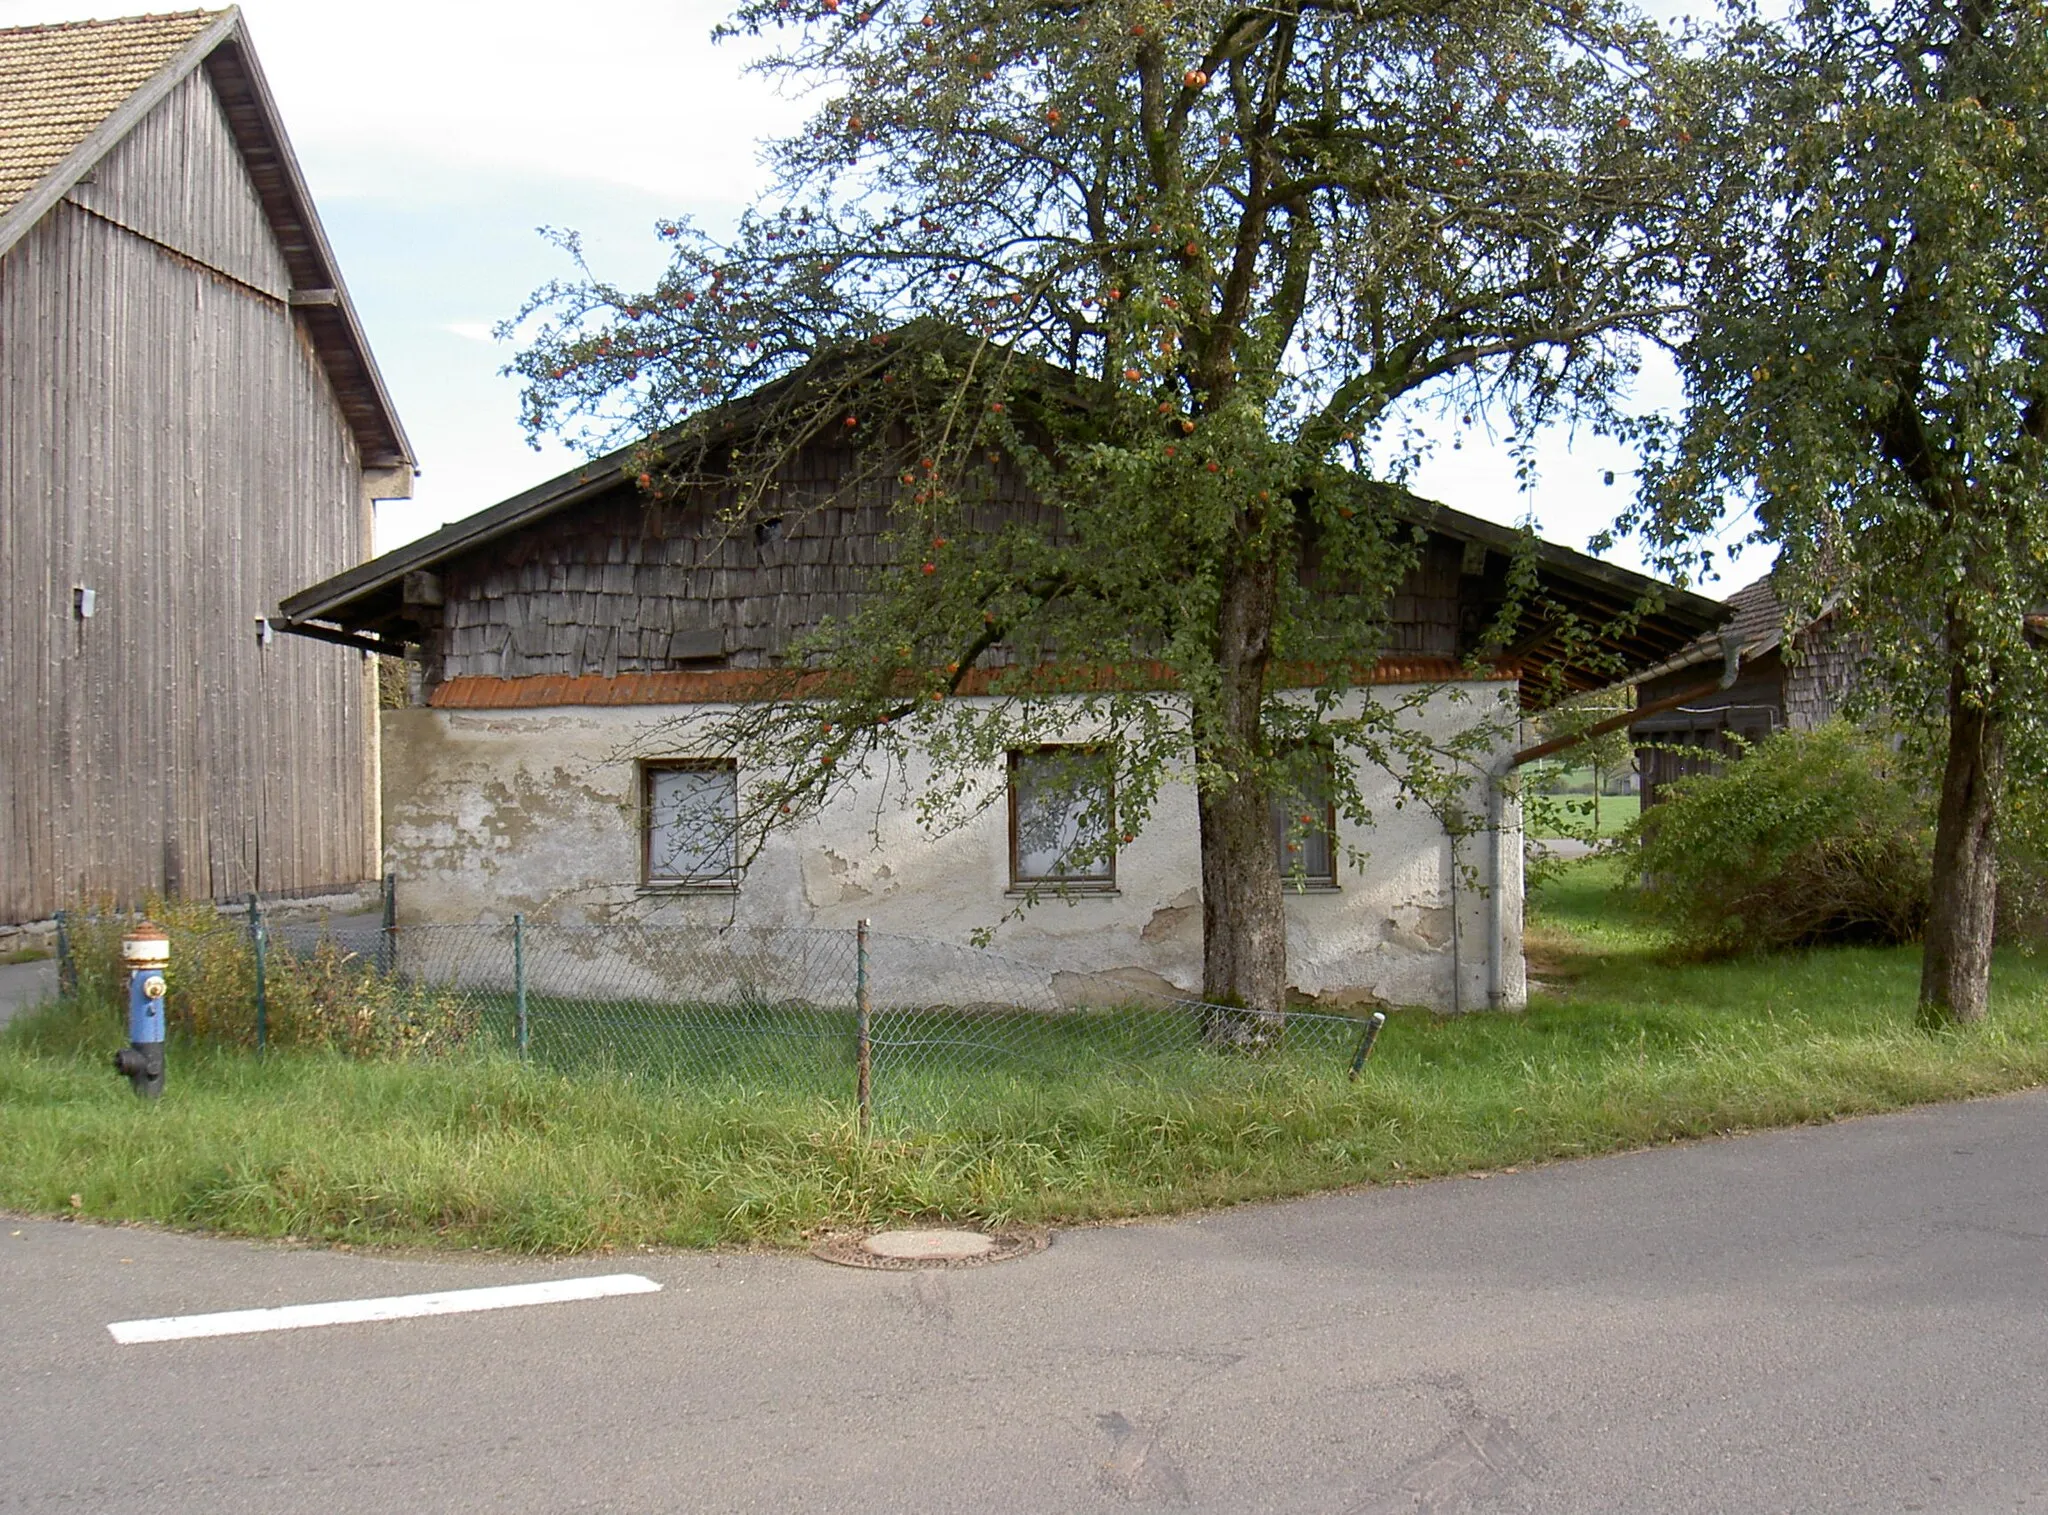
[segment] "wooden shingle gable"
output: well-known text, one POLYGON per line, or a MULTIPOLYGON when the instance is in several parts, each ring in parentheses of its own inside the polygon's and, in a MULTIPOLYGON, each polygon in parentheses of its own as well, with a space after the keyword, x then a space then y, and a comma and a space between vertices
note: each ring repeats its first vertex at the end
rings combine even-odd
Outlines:
MULTIPOLYGON (((668 677, 709 667, 739 672, 777 667, 798 636, 855 612, 873 572, 885 562, 895 481, 856 476, 852 454, 823 440, 795 450, 775 480, 790 500, 784 516, 735 522, 733 491, 713 481, 658 501, 635 484, 637 449, 627 448, 284 599, 280 609, 287 629, 391 652, 416 645, 429 687, 460 680, 549 680, 549 689, 589 694, 588 679, 632 678, 639 694, 684 687, 668 677)), ((1576 612, 1604 626, 1650 600, 1654 609, 1606 633, 1607 651, 1626 668, 1653 665, 1720 618, 1721 606, 1550 543, 1533 547, 1543 592, 1511 657, 1492 660, 1526 678, 1525 698, 1548 693, 1554 671, 1570 687, 1585 687, 1610 675, 1571 638, 1554 638, 1544 617, 1576 612)), ((1457 669, 1472 655, 1485 656, 1514 555, 1530 549, 1517 532, 1405 495, 1397 508, 1426 538, 1417 564, 1388 604, 1383 655, 1403 665, 1457 669)), ((1009 513, 1056 514, 1055 508, 1029 497, 1014 469, 994 469, 979 530, 995 530, 1009 513)))

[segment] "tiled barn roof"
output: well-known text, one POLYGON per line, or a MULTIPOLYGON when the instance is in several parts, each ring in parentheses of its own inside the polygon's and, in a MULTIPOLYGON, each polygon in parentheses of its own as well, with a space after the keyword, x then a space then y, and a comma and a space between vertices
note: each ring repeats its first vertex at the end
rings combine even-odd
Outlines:
POLYGON ((0 29, 0 214, 23 199, 124 102, 223 14, 196 10, 181 13, 0 29))

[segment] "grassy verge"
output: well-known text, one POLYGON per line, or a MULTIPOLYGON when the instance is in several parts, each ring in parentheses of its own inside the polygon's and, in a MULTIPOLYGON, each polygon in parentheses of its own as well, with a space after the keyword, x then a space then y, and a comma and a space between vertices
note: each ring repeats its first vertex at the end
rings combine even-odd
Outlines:
MULTIPOLYGON (((1617 836, 1640 815, 1640 797, 1634 794, 1602 795, 1598 808, 1598 826, 1594 827, 1593 803, 1591 794, 1572 793, 1544 797, 1550 806, 1570 805, 1576 829, 1593 830, 1598 837, 1605 838, 1617 836)), ((1546 829, 1539 824, 1531 834, 1539 834, 1546 829)))
POLYGON ((1269 1058, 1096 1059, 1095 1071, 991 1073, 932 1090, 914 1125, 883 1113, 875 1138, 862 1141, 844 1100, 717 1079, 554 1071, 487 1054, 370 1062, 324 1052, 247 1053, 174 1044, 171 1094, 156 1107, 135 1102, 105 1063, 121 1032, 111 1008, 57 1007, 0 1032, 0 1207, 349 1242, 569 1251, 649 1244, 792 1243, 812 1231, 933 1215, 997 1223, 1053 1222, 1163 1212, 1347 1185, 1502 1167, 1741 1128, 1813 1121, 2048 1082, 2048 959, 1999 958, 1991 1021, 1969 1032, 1929 1035, 1912 1027, 1915 952, 1849 949, 1755 962, 1677 965, 1609 893, 1613 865, 1597 861, 1570 869, 1537 900, 1531 955, 1551 990, 1520 1016, 1395 1014, 1363 1079, 1349 1083, 1333 1046, 1269 1058))

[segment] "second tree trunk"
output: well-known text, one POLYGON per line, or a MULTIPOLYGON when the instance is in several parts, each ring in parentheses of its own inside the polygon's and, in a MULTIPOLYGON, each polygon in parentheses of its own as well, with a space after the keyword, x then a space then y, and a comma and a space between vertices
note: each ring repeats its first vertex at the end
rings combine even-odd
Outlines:
POLYGON ((1965 700, 1961 672, 1952 675, 1949 697, 1949 736, 1934 846, 1931 906, 1925 935, 1920 996, 1920 1017, 1932 1024, 1981 1020, 1986 1010, 1996 915, 1997 880, 1996 821, 2004 767, 2004 728, 1996 715, 1965 700))

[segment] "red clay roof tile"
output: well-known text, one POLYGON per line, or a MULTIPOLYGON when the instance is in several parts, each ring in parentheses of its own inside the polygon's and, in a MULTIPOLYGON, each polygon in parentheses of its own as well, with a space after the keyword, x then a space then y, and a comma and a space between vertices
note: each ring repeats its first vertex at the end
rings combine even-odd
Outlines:
MULTIPOLYGON (((428 703, 440 709, 508 709, 587 706, 639 706, 730 702, 800 692, 807 679, 800 676, 794 688, 785 670, 719 669, 573 676, 547 675, 510 678, 470 675, 445 681, 434 688, 428 703)), ((1474 670, 1452 659, 1424 657, 1386 658, 1357 682, 1379 685, 1451 682, 1482 678, 1501 682, 1517 676, 1511 667, 1474 670)), ((990 679, 984 674, 963 680, 961 694, 986 694, 990 679)), ((1152 671, 1157 687, 1168 682, 1162 669, 1152 671)))

